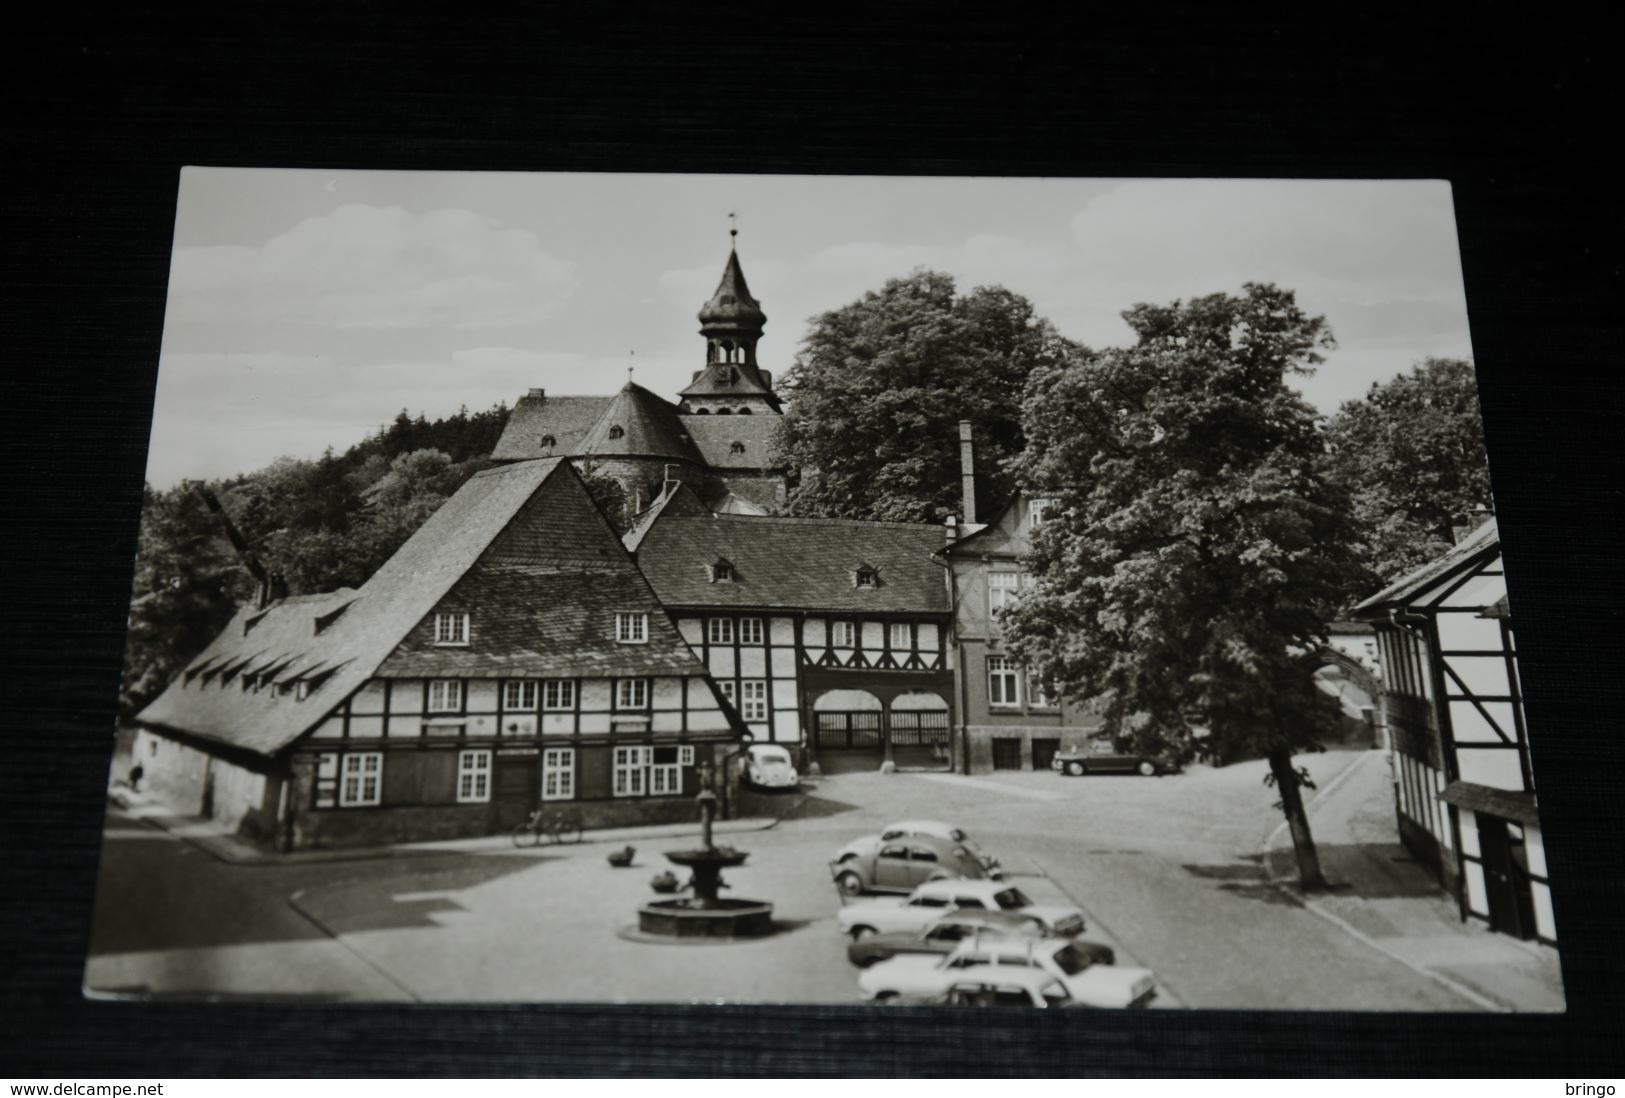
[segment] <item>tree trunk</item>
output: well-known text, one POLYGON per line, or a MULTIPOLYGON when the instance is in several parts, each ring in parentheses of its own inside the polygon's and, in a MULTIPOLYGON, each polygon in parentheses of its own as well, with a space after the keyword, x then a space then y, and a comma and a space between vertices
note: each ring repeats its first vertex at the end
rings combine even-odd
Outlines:
POLYGON ((1301 888, 1306 892, 1327 890, 1328 885, 1322 871, 1304 806, 1297 771, 1293 764, 1290 751, 1278 749, 1268 752, 1268 762, 1281 796, 1282 809, 1291 832, 1301 888))

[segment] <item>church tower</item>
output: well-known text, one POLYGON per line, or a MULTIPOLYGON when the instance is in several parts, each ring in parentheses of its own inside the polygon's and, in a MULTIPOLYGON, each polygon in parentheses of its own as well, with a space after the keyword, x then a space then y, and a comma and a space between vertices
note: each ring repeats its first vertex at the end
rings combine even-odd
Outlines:
MULTIPOLYGON (((680 393, 680 411, 686 415, 776 415, 782 412, 781 402, 772 389, 771 375, 757 365, 756 349, 766 318, 759 303, 751 296, 735 248, 731 250, 718 288, 697 314, 706 343, 706 365, 694 374, 690 385, 680 393)), ((737 230, 730 230, 730 237, 737 237, 737 230)))

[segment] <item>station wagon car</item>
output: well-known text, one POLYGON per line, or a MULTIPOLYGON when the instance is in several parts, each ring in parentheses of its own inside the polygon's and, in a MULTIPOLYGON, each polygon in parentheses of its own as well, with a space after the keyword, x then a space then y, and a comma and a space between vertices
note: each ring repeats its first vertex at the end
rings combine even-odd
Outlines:
POLYGON ((1052 759, 1051 766, 1055 771, 1072 776, 1103 773, 1137 773, 1146 777, 1178 771, 1177 765, 1162 757, 1119 751, 1107 740, 1095 740, 1082 747, 1074 746, 1058 751, 1052 759))
POLYGON ((983 862, 962 844, 931 836, 917 835, 877 843, 872 853, 846 856, 830 864, 835 882, 844 894, 857 895, 867 891, 909 892, 922 882, 955 878, 981 879, 987 876, 983 862))
POLYGON ((988 880, 938 880, 921 884, 906 898, 868 900, 843 906, 837 913, 837 928, 857 939, 870 934, 904 932, 920 933, 942 916, 957 910, 1017 912, 1037 919, 1049 934, 1066 937, 1081 934, 1086 928, 1083 913, 1074 907, 1038 905, 1018 889, 1005 883, 988 880))
POLYGON ((1030 940, 1004 938, 965 941, 949 955, 940 958, 916 954, 899 956, 867 968, 859 977, 860 992, 868 999, 902 996, 930 996, 944 993, 961 979, 983 977, 987 970, 1037 970, 1061 982, 1073 1000, 1082 1005, 1100 1008, 1142 1008, 1155 997, 1155 975, 1148 969, 1098 963, 1073 942, 1053 939, 1030 940))

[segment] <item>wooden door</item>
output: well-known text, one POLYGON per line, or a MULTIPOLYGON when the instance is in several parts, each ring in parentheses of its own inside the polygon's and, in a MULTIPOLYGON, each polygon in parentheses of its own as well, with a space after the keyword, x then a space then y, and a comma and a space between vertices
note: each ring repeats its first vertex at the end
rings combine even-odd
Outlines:
POLYGON ((1520 903, 1519 890, 1528 891, 1527 879, 1518 873, 1505 820, 1478 812, 1476 817, 1491 929, 1518 938, 1528 937, 1524 912, 1532 906, 1532 900, 1526 896, 1520 903))

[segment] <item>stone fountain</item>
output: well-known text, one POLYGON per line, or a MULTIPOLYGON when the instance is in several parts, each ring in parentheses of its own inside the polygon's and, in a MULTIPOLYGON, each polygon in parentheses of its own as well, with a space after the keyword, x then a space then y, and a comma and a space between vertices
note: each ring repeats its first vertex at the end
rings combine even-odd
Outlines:
POLYGON ((758 937, 772 932, 772 904, 764 901, 719 897, 719 890, 729 887, 721 878, 722 869, 742 865, 749 855, 729 847, 719 848, 713 843, 712 828, 718 799, 712 788, 712 768, 707 762, 700 769, 701 791, 697 797, 703 822, 700 848, 666 852, 668 861, 691 871, 684 898, 648 901, 639 908, 639 930, 646 934, 681 939, 718 939, 758 937))

